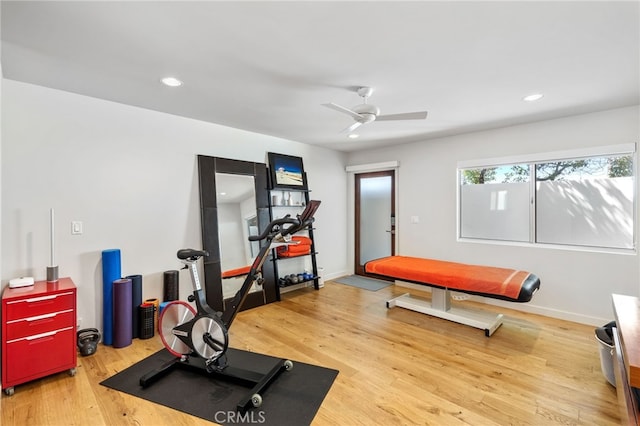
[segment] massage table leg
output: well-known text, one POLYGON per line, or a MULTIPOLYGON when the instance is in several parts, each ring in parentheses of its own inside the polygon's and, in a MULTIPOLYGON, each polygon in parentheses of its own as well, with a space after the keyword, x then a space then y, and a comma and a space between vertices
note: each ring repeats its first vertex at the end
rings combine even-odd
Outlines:
POLYGON ((396 306, 459 323, 485 330, 485 336, 489 337, 502 325, 503 315, 484 311, 467 308, 451 307, 450 290, 433 287, 432 290, 432 299, 431 304, 427 301, 413 297, 408 292, 387 302, 387 308, 391 308, 396 306))

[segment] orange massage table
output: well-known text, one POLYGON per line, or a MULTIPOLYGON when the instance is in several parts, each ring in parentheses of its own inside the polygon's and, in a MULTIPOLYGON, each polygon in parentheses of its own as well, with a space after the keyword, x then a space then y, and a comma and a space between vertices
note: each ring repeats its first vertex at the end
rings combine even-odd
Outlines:
POLYGON ((397 306, 483 329, 488 338, 502 323, 503 315, 451 306, 451 296, 450 291, 454 291, 515 302, 529 302, 540 286, 540 279, 532 273, 512 269, 473 265, 429 259, 403 256, 391 256, 370 261, 365 264, 365 272, 385 278, 391 278, 398 281, 413 283, 432 287, 431 303, 412 297, 407 293, 388 301, 387 308, 397 306))

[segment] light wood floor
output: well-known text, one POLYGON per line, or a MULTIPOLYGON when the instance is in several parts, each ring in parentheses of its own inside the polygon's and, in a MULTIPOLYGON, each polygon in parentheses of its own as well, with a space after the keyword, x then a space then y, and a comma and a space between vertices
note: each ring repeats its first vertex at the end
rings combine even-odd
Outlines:
MULTIPOLYGON (((320 291, 305 289, 283 295, 283 301, 240 313, 230 329, 230 346, 336 369, 341 371, 313 421, 313 425, 401 425, 424 424, 447 425, 614 425, 620 423, 615 389, 607 383, 600 369, 599 349, 592 327, 480 304, 483 309, 505 313, 505 322, 490 339, 480 330, 398 308, 386 309, 385 300, 405 292, 421 293, 393 286, 373 292, 328 282, 320 291)), ((16 387, 14 396, 1 395, 2 425, 203 425, 203 420, 100 386, 99 382, 157 351, 162 345, 157 335, 151 340, 137 340, 129 347, 117 349, 100 345, 96 355, 78 358, 77 375, 73 377, 63 373, 16 387)))

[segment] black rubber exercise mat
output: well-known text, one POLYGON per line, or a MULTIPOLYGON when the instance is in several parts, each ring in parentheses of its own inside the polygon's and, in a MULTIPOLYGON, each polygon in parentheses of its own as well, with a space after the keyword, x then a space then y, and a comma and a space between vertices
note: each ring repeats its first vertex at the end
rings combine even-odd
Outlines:
MULTIPOLYGON (((251 408, 244 414, 237 413, 236 408, 239 401, 249 393, 250 389, 241 385, 212 376, 177 367, 166 376, 146 388, 142 388, 139 383, 140 377, 173 359, 173 355, 164 349, 103 381, 101 385, 123 392, 220 424, 305 425, 310 424, 338 374, 337 370, 330 369, 294 361, 293 369, 281 373, 262 395, 263 401, 261 407, 251 408)), ((229 365, 240 368, 250 369, 259 373, 267 373, 280 359, 265 355, 229 348, 227 354, 229 365)))

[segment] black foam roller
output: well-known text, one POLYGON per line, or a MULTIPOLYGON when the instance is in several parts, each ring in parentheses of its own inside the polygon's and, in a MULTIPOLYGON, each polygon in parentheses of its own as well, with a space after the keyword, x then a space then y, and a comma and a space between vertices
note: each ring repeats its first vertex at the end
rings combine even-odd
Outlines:
POLYGON ((163 301, 173 301, 179 299, 179 271, 176 270, 164 271, 164 297, 163 301))
POLYGON ((142 275, 130 275, 125 278, 132 280, 132 338, 138 338, 140 329, 139 322, 140 317, 138 314, 138 308, 142 303, 142 275))

